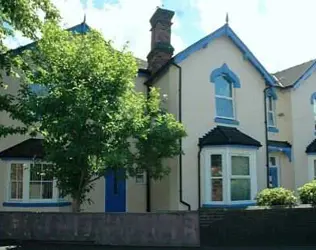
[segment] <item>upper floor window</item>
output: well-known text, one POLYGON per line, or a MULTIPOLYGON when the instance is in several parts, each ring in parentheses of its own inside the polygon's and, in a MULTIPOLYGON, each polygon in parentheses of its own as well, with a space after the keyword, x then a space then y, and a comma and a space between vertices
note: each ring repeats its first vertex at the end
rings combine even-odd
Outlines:
POLYGON ((312 94, 311 99, 311 103, 313 107, 313 122, 314 132, 316 135, 316 92, 312 94))
POLYGON ((268 96, 267 101, 267 110, 268 122, 268 126, 271 127, 276 127, 276 123, 275 108, 275 101, 273 97, 272 96, 268 96))
POLYGON ((235 98, 234 92, 234 88, 240 88, 240 83, 238 77, 230 70, 226 64, 224 64, 219 68, 214 70, 211 75, 211 80, 215 85, 215 99, 216 113, 216 117, 225 119, 234 120, 236 119, 235 98))

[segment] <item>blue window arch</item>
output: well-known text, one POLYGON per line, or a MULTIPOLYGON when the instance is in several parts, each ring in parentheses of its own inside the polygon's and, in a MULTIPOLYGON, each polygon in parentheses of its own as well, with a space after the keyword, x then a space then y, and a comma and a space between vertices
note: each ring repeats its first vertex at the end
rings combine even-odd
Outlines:
POLYGON ((216 69, 211 73, 210 80, 212 82, 215 84, 215 92, 216 114, 216 120, 220 119, 220 122, 225 123, 233 123, 229 121, 236 120, 234 97, 234 93, 233 89, 241 87, 240 81, 236 74, 230 70, 228 66, 224 63, 221 67, 216 69))

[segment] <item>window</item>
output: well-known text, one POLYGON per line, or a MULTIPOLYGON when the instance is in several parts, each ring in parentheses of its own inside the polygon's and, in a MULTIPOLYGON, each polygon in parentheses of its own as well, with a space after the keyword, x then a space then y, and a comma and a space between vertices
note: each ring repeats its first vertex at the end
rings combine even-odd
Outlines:
POLYGON ((11 165, 10 180, 10 198, 13 199, 22 199, 23 197, 23 164, 13 164, 11 165))
POLYGON ((235 118, 233 91, 233 87, 231 82, 230 82, 228 78, 223 75, 219 76, 216 80, 215 87, 216 108, 216 113, 217 117, 219 117, 233 119, 235 118))
POLYGON ((50 165, 46 164, 31 164, 30 167, 29 198, 32 199, 52 199, 53 197, 53 178, 50 178, 45 172, 50 165))
POLYGON ((204 204, 226 205, 235 204, 243 204, 251 202, 254 203, 254 198, 257 192, 256 169, 256 149, 242 149, 228 147, 223 149, 214 148, 213 150, 211 147, 203 150, 203 157, 205 160, 205 189, 204 204))
POLYGON ((313 167, 313 179, 316 180, 316 160, 314 160, 313 164, 314 162, 313 167))
POLYGON ((267 101, 267 114, 268 126, 271 127, 276 127, 275 110, 275 101, 272 96, 268 96, 267 101))
POLYGON ((211 155, 211 187, 212 185, 211 192, 212 192, 211 196, 212 196, 211 200, 214 201, 223 201, 223 185, 222 166, 222 155, 218 154, 219 155, 211 155))
POLYGON ((314 121, 314 132, 316 132, 316 101, 314 98, 313 103, 313 107, 314 121))
POLYGON ((47 174, 47 170, 52 164, 42 163, 24 162, 22 163, 12 162, 9 163, 10 173, 9 185, 8 198, 10 200, 19 200, 24 201, 41 200, 45 201, 54 200, 58 200, 60 197, 56 185, 56 180, 55 180, 47 174))
POLYGON ((211 74, 210 79, 215 85, 215 99, 216 115, 215 120, 216 122, 232 124, 239 124, 236 120, 235 106, 234 97, 234 89, 241 87, 239 79, 235 73, 229 69, 229 67, 224 63, 221 67, 213 70, 211 74), (236 122, 238 123, 231 123, 236 122))
POLYGON ((231 201, 237 201, 250 200, 251 198, 251 191, 250 170, 249 157, 243 156, 232 156, 231 159, 231 201))
POLYGON ((137 184, 144 184, 145 182, 145 178, 144 171, 142 170, 137 170, 136 177, 135 175, 135 180, 137 184))

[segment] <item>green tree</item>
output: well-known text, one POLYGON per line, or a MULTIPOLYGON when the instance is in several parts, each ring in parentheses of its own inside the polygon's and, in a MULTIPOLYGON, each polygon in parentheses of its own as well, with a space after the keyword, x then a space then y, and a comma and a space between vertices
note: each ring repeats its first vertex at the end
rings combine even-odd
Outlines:
POLYGON ((26 52, 22 56, 24 62, 32 62, 32 64, 22 66, 26 79, 19 96, 19 112, 25 114, 21 119, 28 125, 30 130, 43 136, 46 155, 46 160, 54 164, 49 172, 57 179, 57 185, 64 195, 72 196, 73 202, 73 211, 80 211, 81 204, 87 201, 87 195, 93 188, 94 181, 105 175, 107 169, 125 168, 126 176, 134 176, 138 169, 149 171, 154 178, 158 178, 168 172, 159 161, 164 157, 173 156, 176 152, 180 152, 177 141, 184 133, 183 127, 171 115, 161 111, 158 91, 153 89, 151 96, 148 101, 143 94, 135 92, 134 83, 137 71, 137 67, 134 57, 125 48, 121 51, 115 50, 109 42, 105 42, 100 33, 93 30, 85 34, 76 34, 62 30, 53 24, 48 24, 43 30, 43 39, 38 42, 36 48, 26 52), (42 95, 30 91, 30 84, 39 84, 42 88, 42 95), (152 161, 148 166, 143 162, 151 157, 152 161), (163 146, 170 143, 169 154, 163 146), (146 150, 146 146, 151 146, 151 150, 146 150))
MULTIPOLYGON (((36 40, 46 20, 55 21, 59 21, 59 15, 57 10, 52 3, 48 0, 0 0, 0 17, 1 21, 0 28, 0 70, 7 75, 15 73, 16 65, 14 62, 14 56, 12 53, 8 53, 8 49, 5 44, 5 40, 10 37, 13 37, 17 31, 25 37, 36 40), (44 18, 39 17, 43 13, 44 18)), ((6 90, 7 84, 1 76, 0 85, 0 112, 8 112, 12 118, 17 119, 19 115, 16 112, 15 106, 13 105, 14 101, 14 96, 8 94, 6 90)), ((13 126, 5 126, 0 123, 0 138, 9 134, 18 133, 24 133, 27 131, 25 127, 13 126)))

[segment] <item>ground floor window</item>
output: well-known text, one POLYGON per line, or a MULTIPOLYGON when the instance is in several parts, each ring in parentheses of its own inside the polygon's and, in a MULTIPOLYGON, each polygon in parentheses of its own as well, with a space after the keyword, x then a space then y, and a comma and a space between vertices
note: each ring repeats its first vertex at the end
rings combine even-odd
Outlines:
POLYGON ((221 148, 212 147, 203 149, 203 153, 205 168, 205 175, 204 202, 207 204, 230 204, 248 201, 253 201, 257 191, 256 168, 256 150, 252 148, 248 150, 242 150, 234 148, 221 148))
POLYGON ((29 162, 12 162, 8 163, 8 166, 10 175, 8 189, 8 200, 21 201, 43 201, 58 200, 58 191, 56 185, 56 180, 55 180, 47 174, 47 169, 52 165, 47 163, 35 162, 29 162))
POLYGON ((308 177, 309 181, 316 180, 316 155, 308 155, 308 177))

